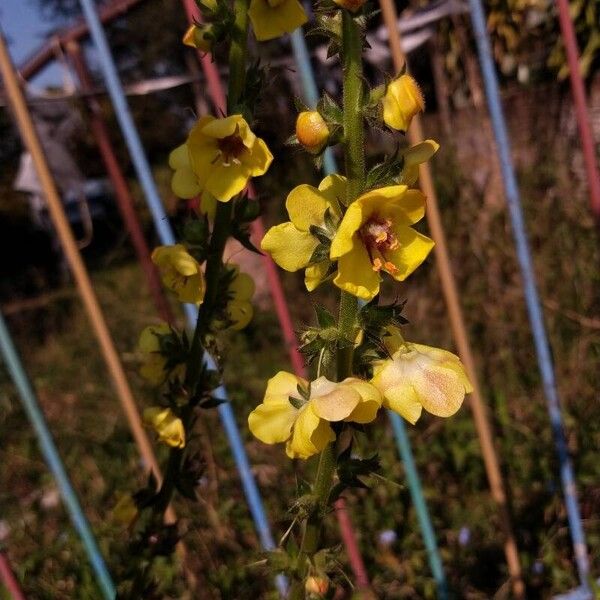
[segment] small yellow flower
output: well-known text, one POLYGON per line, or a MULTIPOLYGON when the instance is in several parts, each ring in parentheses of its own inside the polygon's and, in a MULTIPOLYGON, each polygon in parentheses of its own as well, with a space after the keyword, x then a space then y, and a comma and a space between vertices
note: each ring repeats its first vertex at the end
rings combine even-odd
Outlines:
POLYGON ((349 206, 331 243, 330 258, 338 261, 337 272, 334 282, 339 288, 369 302, 380 290, 380 271, 385 271, 398 281, 404 280, 423 262, 434 245, 432 240, 410 227, 424 216, 425 206, 425 197, 419 190, 410 190, 404 185, 396 185, 373 190, 361 196, 349 206))
POLYGON ((426 162, 439 150, 439 144, 433 140, 428 139, 409 148, 404 154, 404 161, 401 175, 399 183, 405 184, 409 186, 413 185, 417 181, 419 174, 419 165, 426 162))
POLYGON ((154 386, 158 386, 163 383, 167 376, 166 366, 167 360, 161 353, 159 336, 171 334, 171 330, 168 324, 163 323, 159 325, 149 326, 144 329, 140 335, 138 343, 138 351, 144 355, 142 366, 140 368, 140 375, 154 386))
POLYGON ((152 385, 156 387, 161 385, 168 378, 173 379, 177 377, 182 380, 185 374, 185 364, 179 364, 169 369, 167 367, 168 358, 161 351, 160 337, 165 336, 174 335, 171 327, 166 323, 146 327, 141 333, 139 339, 137 349, 143 356, 143 360, 140 369, 140 375, 152 385))
POLYGON ((312 264, 311 259, 319 243, 318 239, 310 233, 311 226, 323 228, 325 224, 325 214, 328 209, 335 222, 341 217, 340 204, 345 196, 345 178, 338 175, 331 175, 322 180, 318 188, 305 184, 298 186, 291 191, 286 200, 286 207, 291 221, 272 227, 266 234, 261 243, 261 248, 272 256, 273 260, 283 269, 292 272, 306 268, 305 283, 309 291, 314 290, 326 275, 331 264, 327 257, 312 264))
POLYGON ((129 527, 136 519, 138 515, 138 507, 130 494, 120 496, 112 511, 112 517, 113 521, 122 526, 129 527))
POLYGON ((212 31, 213 27, 209 24, 192 24, 187 30, 182 40, 184 45, 195 48, 203 52, 209 52, 212 50, 213 40, 212 31))
POLYGON ((185 445, 185 432, 183 422, 177 417, 174 414, 170 408, 156 407, 151 407, 144 410, 143 418, 146 423, 154 429, 158 436, 160 441, 174 448, 183 448, 185 445))
POLYGON ((208 116, 202 117, 191 131, 186 142, 171 152, 169 163, 174 172, 171 184, 174 193, 180 198, 192 198, 206 191, 220 201, 227 202, 245 188, 250 178, 263 175, 268 169, 272 161, 273 157, 264 141, 254 134, 245 120, 240 114, 222 118, 208 116))
POLYGON ((233 272, 233 276, 227 290, 228 299, 225 308, 225 315, 228 322, 219 323, 220 328, 230 328, 237 331, 244 329, 252 319, 253 313, 253 308, 251 300, 255 290, 255 286, 254 281, 250 275, 240 272, 238 265, 229 265, 229 269, 233 272))
POLYGON ((311 154, 318 154, 327 143, 330 133, 329 129, 325 121, 318 111, 304 111, 298 114, 296 125, 296 136, 300 144, 311 154))
POLYGON ((307 22, 307 16, 302 6, 298 0, 251 0, 250 7, 248 12, 257 41, 264 41, 276 38, 293 31, 307 22))
POLYGON ((348 378, 339 383, 332 382, 323 377, 319 377, 309 385, 307 381, 292 374, 281 371, 269 380, 263 401, 248 417, 249 428, 255 437, 267 444, 286 443, 286 452, 289 457, 305 459, 320 452, 331 442, 335 440, 335 434, 329 423, 333 422, 348 421, 364 424, 374 420, 383 400, 378 391, 368 382, 355 378, 348 378), (306 391, 306 398, 299 392, 299 387, 306 391))
POLYGON ((180 302, 187 303, 201 304, 204 298, 205 288, 204 276, 199 264, 187 251, 183 245, 179 244, 171 246, 160 246, 154 249, 152 256, 152 260, 157 267, 164 285, 175 294, 180 302))
POLYGON ((389 349, 397 348, 393 353, 390 359, 381 361, 374 366, 374 373, 371 383, 382 393, 384 406, 396 412, 413 424, 419 419, 423 408, 431 414, 442 417, 449 417, 459 410, 466 393, 472 392, 472 387, 459 357, 450 352, 441 349, 403 341, 401 337, 392 334, 391 339, 385 341, 389 349))
POLYGON ((335 3, 341 7, 346 9, 352 12, 356 12, 365 4, 366 0, 334 0, 335 3))
POLYGON ((384 121, 390 128, 406 132, 413 117, 418 113, 424 110, 424 99, 421 91, 416 81, 409 74, 403 74, 388 85, 385 95, 382 101, 383 105, 383 115, 384 121))

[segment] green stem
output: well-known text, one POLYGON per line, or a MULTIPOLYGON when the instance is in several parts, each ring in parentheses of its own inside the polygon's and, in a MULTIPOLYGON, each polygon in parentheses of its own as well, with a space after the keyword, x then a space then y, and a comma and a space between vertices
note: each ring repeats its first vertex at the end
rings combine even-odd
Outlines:
POLYGON ((345 173, 347 180, 346 205, 350 204, 363 192, 366 178, 365 171, 363 110, 363 102, 364 86, 362 68, 362 34, 357 24, 349 11, 345 10, 342 13, 342 24, 343 46, 342 58, 343 72, 343 118, 344 140, 345 173))
MULTIPOLYGON (((354 201, 364 190, 366 179, 364 149, 364 133, 362 112, 363 104, 362 55, 362 33, 351 15, 347 10, 342 10, 343 36, 342 58, 344 74, 343 109, 345 172, 347 179, 346 206, 354 201)), ((297 564, 297 574, 290 591, 289 600, 303 600, 305 596, 304 584, 307 573, 308 562, 319 549, 323 516, 326 512, 336 467, 336 446, 332 442, 321 453, 313 491, 316 503, 315 508, 307 518, 297 564)), ((342 291, 340 299, 339 330, 346 339, 353 343, 358 305, 357 297, 342 291)), ((352 374, 353 345, 337 350, 337 380, 340 381, 352 374)))
POLYGON ((289 600, 303 600, 305 596, 304 584, 307 573, 307 563, 319 549, 321 535, 323 515, 326 512, 336 466, 335 444, 331 443, 320 454, 316 478, 313 488, 313 495, 315 499, 315 505, 306 522, 300 551, 297 558, 298 574, 290 589, 289 600))
POLYGON ((248 12, 250 0, 234 0, 233 7, 235 18, 229 54, 229 73, 227 106, 230 114, 235 109, 239 102, 245 85, 246 69, 247 40, 248 34, 248 12))

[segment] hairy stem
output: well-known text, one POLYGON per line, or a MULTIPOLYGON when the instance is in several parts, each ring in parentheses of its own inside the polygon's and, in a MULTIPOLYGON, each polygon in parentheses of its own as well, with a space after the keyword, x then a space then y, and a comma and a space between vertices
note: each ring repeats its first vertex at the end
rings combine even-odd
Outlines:
MULTIPOLYGON (((364 130, 362 113, 363 101, 362 60, 362 36, 359 28, 349 12, 343 9, 342 14, 343 23, 342 60, 344 72, 343 109, 345 173, 347 178, 347 187, 346 206, 354 201, 364 190, 365 184, 364 130)), ((290 600, 302 600, 305 596, 304 583, 307 573, 308 562, 319 549, 323 517, 326 512, 336 467, 336 448, 333 442, 327 446, 320 455, 319 464, 313 489, 316 505, 306 522, 299 556, 297 577, 292 586, 289 596, 290 600)), ((354 341, 354 334, 358 305, 357 298, 343 291, 340 298, 339 329, 344 338, 350 343, 354 341)), ((337 357, 337 380, 340 381, 352 374, 352 364, 353 346, 350 344, 338 350, 337 357)))

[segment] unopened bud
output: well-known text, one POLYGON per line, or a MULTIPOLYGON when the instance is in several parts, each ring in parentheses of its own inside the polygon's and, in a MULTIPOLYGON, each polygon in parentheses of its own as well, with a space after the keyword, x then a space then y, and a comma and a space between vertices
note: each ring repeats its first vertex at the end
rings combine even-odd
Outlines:
POLYGON ((296 136, 300 144, 311 154, 318 154, 327 143, 330 133, 327 124, 318 111, 304 111, 299 114, 296 123, 296 136))
POLYGON ((346 9, 352 12, 356 12, 365 4, 366 0, 334 0, 335 3, 341 7, 346 9))
POLYGON ((390 128, 406 132, 413 117, 424 110, 425 105, 423 95, 416 81, 409 74, 403 74, 388 85, 383 100, 383 117, 384 121, 390 128))
POLYGON ((329 581, 326 577, 316 576, 309 576, 305 583, 305 589, 307 593, 312 594, 319 596, 322 596, 326 594, 329 588, 329 581))
POLYGON ((199 24, 193 24, 187 30, 183 38, 183 44, 195 48, 203 52, 211 52, 214 40, 213 29, 212 25, 199 24))

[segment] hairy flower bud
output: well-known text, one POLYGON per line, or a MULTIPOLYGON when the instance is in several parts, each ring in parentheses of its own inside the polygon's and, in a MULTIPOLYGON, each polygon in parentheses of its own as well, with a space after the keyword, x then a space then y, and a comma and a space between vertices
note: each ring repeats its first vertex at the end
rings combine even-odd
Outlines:
POLYGON ((304 111, 299 114, 296 123, 296 135, 299 143, 311 154, 318 154, 326 144, 329 138, 330 132, 326 122, 318 111, 304 111))
POLYGON ((365 4, 366 0, 333 0, 337 5, 348 10, 352 12, 356 12, 365 4))
POLYGON ((187 30, 183 38, 183 44, 197 49, 203 52, 211 52, 214 40, 214 36, 212 32, 214 26, 203 24, 192 24, 187 30))
POLYGON ((424 110, 424 99, 421 91, 416 81, 409 74, 403 74, 388 85, 385 95, 382 101, 383 107, 383 117, 384 121, 390 128, 406 132, 413 117, 424 110))

